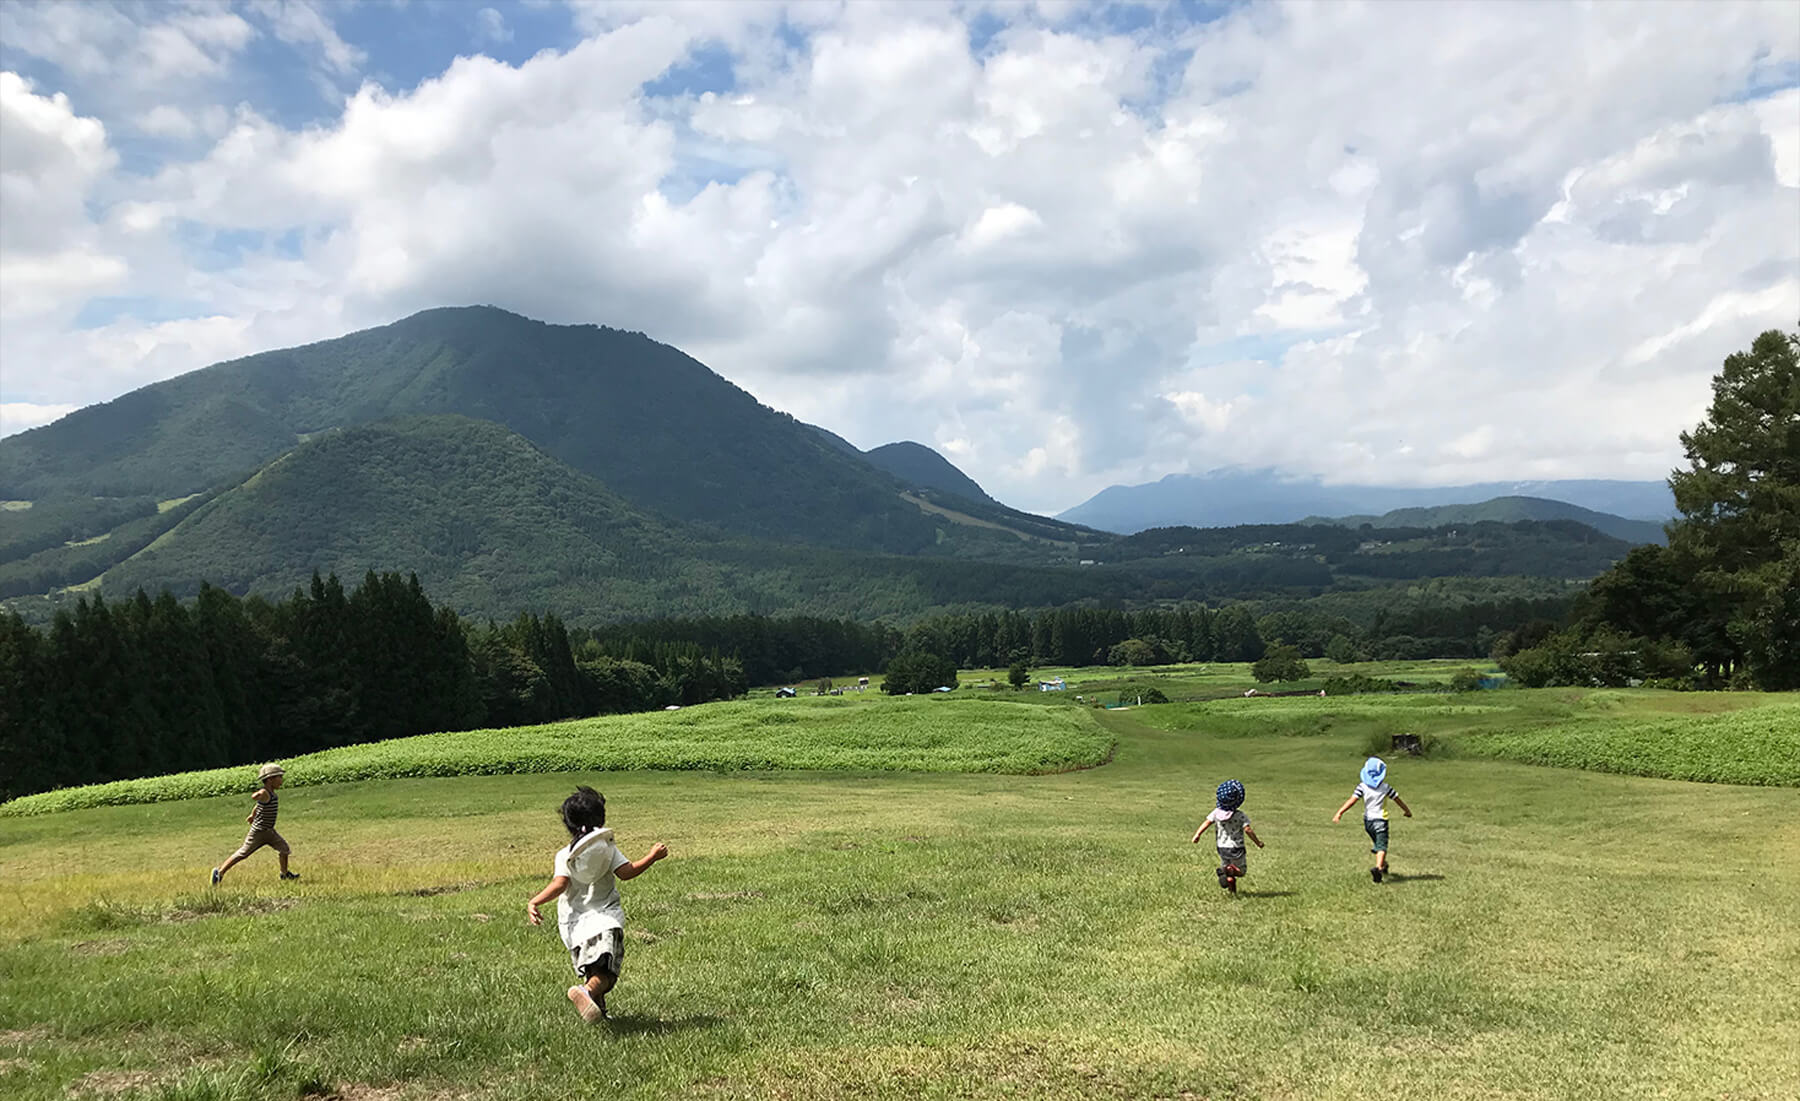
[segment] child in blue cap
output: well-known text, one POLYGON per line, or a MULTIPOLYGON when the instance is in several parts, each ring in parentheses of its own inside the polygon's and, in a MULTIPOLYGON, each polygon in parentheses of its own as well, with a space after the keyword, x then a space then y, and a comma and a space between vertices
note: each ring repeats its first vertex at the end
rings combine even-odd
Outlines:
POLYGON ((1358 786, 1333 817, 1334 825, 1360 798, 1364 804, 1364 828, 1370 839, 1376 863, 1369 871, 1374 883, 1381 883, 1388 869, 1388 816, 1385 803, 1391 799, 1408 818, 1413 817, 1410 809, 1386 780, 1387 766, 1379 757, 1369 757, 1360 772, 1358 786))
POLYGON ((1250 821, 1240 808, 1245 800, 1245 789, 1242 783, 1234 779, 1220 784, 1216 792, 1217 805, 1194 835, 1193 842, 1197 844, 1209 827, 1216 827, 1216 843, 1220 864, 1216 872, 1221 888, 1236 894, 1237 879, 1247 873, 1247 850, 1244 843, 1246 836, 1260 848, 1265 846, 1250 825, 1250 821))

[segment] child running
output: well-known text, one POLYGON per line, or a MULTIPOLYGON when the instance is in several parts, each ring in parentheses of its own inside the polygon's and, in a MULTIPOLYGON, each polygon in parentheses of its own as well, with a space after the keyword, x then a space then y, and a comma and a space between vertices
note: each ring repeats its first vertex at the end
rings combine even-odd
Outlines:
POLYGON ((608 1017, 604 997, 618 982, 624 953, 624 915, 615 879, 631 880, 668 855, 668 848, 659 841, 642 860, 630 861, 615 847, 612 830, 605 827, 605 800, 595 789, 581 785, 562 804, 561 815, 572 841, 555 854, 553 877, 526 905, 530 925, 541 925, 540 905, 560 897, 559 930, 581 983, 568 988, 567 995, 585 1022, 593 1023, 608 1017))
POLYGON ((1220 864, 1216 872, 1220 887, 1234 894, 1237 889, 1237 879, 1247 874, 1247 850, 1244 843, 1246 836, 1260 848, 1265 846, 1250 825, 1250 821, 1241 809, 1246 793, 1243 784, 1236 780, 1228 780, 1218 786, 1216 793, 1217 808, 1211 812, 1193 837, 1193 843, 1198 843, 1208 828, 1216 827, 1216 845, 1220 864))
POLYGON ((279 804, 277 792, 284 780, 284 770, 278 765, 270 764, 262 767, 257 774, 261 785, 253 795, 254 805, 247 819, 250 829, 241 847, 222 864, 211 871, 211 885, 218 886, 226 872, 264 846, 272 847, 278 855, 281 880, 297 880, 300 875, 289 870, 290 845, 275 830, 279 804))
POLYGON ((1370 839, 1376 864, 1369 869, 1373 882, 1381 883, 1388 870, 1388 816, 1385 803, 1390 799, 1399 806, 1407 818, 1413 817, 1410 809, 1395 790, 1386 781, 1387 766, 1379 757, 1369 757, 1359 774, 1359 782, 1351 795, 1332 818, 1335 825, 1359 798, 1364 801, 1364 828, 1370 839))

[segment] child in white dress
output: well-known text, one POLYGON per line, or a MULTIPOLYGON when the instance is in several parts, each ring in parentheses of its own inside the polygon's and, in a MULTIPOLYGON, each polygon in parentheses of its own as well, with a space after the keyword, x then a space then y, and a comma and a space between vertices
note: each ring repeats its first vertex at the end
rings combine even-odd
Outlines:
POLYGON ((607 1017, 605 995, 614 988, 621 972, 624 949, 624 915, 615 880, 633 879, 669 853, 660 841, 640 861, 629 861, 615 846, 612 830, 605 828, 605 800, 596 790, 582 785, 562 804, 562 819, 573 840, 555 854, 552 880, 526 904, 528 919, 531 925, 541 925, 540 904, 560 898, 558 927, 581 983, 568 988, 567 995, 584 1020, 592 1023, 607 1017))

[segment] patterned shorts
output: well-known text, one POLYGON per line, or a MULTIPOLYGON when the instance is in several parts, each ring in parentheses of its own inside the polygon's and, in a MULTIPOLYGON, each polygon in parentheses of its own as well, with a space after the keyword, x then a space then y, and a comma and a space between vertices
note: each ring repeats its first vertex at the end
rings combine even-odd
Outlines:
POLYGON ((622 929, 616 927, 600 932, 588 940, 570 947, 571 962, 576 974, 583 978, 590 978, 604 973, 616 977, 620 974, 625 950, 622 929))

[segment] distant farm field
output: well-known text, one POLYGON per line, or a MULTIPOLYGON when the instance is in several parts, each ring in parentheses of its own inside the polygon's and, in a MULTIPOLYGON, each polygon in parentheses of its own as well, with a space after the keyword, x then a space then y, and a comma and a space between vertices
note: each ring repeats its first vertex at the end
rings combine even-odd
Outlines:
POLYGON ((232 795, 0 818, 0 1095, 32 1101, 288 1101, 309 1095, 355 1101, 516 1101, 568 1094, 614 1098, 1639 1098, 1800 1097, 1800 930, 1800 787, 1693 783, 1496 760, 1509 738, 1608 744, 1592 761, 1616 760, 1629 744, 1684 744, 1670 761, 1784 760, 1793 700, 1746 695, 1504 690, 1400 697, 1224 699, 1109 711, 971 699, 768 700, 480 736, 470 743, 613 742, 709 742, 745 759, 805 760, 804 751, 870 753, 885 736, 888 764, 822 769, 577 770, 548 775, 443 775, 303 785, 284 790, 281 821, 303 879, 282 884, 264 853, 211 890, 206 874, 241 839, 249 770, 234 770, 232 795), (627 964, 608 1025, 582 1026, 562 995, 572 976, 556 933, 525 924, 522 907, 566 839, 555 808, 576 782, 598 785, 628 856, 666 840, 674 856, 622 888, 628 920, 627 964), (1363 830, 1331 820, 1370 745, 1410 730, 1442 739, 1433 756, 1391 756, 1393 778, 1416 815, 1392 822, 1394 876, 1374 885, 1363 830), (1241 779, 1261 838, 1237 897, 1217 888, 1211 844, 1188 843, 1222 779, 1241 779), (885 770, 897 760, 1043 763, 1049 745, 1114 755, 1100 767, 1033 773, 885 770))

